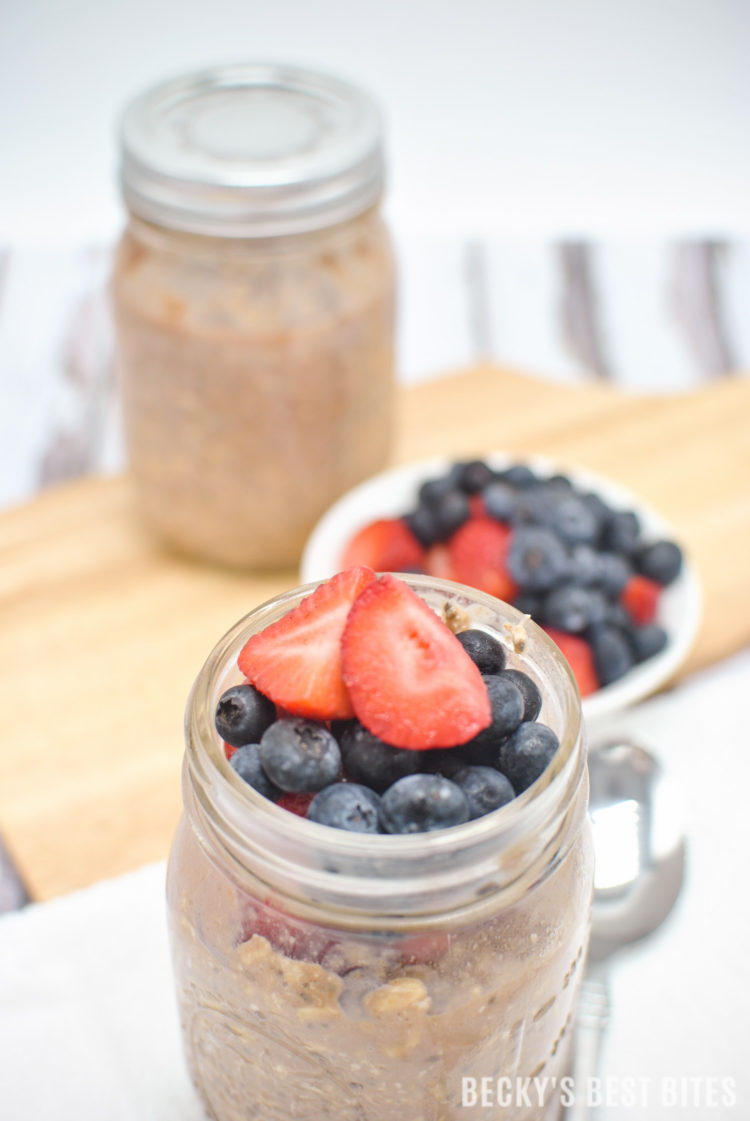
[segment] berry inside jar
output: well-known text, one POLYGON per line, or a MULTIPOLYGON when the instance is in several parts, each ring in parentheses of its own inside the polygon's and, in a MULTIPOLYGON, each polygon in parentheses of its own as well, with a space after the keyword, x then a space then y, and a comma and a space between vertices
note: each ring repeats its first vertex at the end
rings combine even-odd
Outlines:
POLYGON ((393 574, 376 575, 370 567, 361 565, 346 569, 319 586, 288 613, 254 635, 243 646, 236 661, 244 681, 224 691, 215 710, 215 725, 232 768, 246 783, 279 806, 319 824, 358 833, 401 834, 428 832, 463 824, 503 807, 530 787, 549 766, 559 746, 557 734, 542 721, 543 697, 534 679, 513 663, 516 646, 523 646, 523 625, 513 626, 503 638, 475 624, 469 615, 451 605, 439 616, 410 586, 393 574))

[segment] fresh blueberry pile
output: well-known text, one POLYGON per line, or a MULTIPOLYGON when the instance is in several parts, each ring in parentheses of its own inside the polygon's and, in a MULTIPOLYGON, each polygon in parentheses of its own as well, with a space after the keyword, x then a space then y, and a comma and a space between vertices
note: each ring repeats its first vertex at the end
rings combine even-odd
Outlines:
POLYGON ((506 805, 542 775, 560 745, 554 731, 537 721, 542 701, 538 687, 528 674, 506 666, 506 650, 496 636, 471 628, 455 636, 481 676, 489 701, 490 723, 464 744, 422 750, 393 746, 369 731, 357 717, 325 721, 287 715, 278 716, 273 702, 250 683, 234 686, 221 696, 215 714, 216 730, 223 740, 230 764, 240 777, 270 800, 305 813, 309 820, 335 828, 364 833, 410 833, 431 831, 465 823, 506 805))
POLYGON ((366 564, 378 571, 413 571, 458 580, 511 603, 550 633, 570 662, 583 696, 620 679, 635 665, 665 649, 669 635, 656 619, 662 590, 677 579, 683 563, 680 547, 672 541, 648 539, 635 511, 611 508, 598 494, 579 488, 565 475, 544 476, 521 463, 497 471, 483 460, 455 463, 448 472, 421 484, 414 507, 399 518, 382 518, 360 529, 345 549, 344 564, 366 564))

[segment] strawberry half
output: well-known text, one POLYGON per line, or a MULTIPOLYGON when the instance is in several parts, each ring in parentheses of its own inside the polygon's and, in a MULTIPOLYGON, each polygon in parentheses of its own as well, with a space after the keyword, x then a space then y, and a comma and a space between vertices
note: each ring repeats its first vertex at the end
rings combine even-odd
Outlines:
POLYGON ((384 518, 370 523, 357 532, 347 545, 342 558, 342 567, 367 566, 376 571, 400 571, 423 568, 425 551, 406 523, 401 518, 384 518))
POLYGON ((449 543, 449 550, 455 579, 503 600, 511 601, 517 592, 516 585, 508 573, 506 565, 511 535, 511 528, 485 516, 477 516, 469 519, 454 534, 449 543))
POLYGON ((542 628, 559 648, 568 662, 576 680, 581 697, 589 695, 596 691, 600 686, 592 649, 588 642, 579 636, 548 627, 542 628))
POLYGON ((305 817, 309 806, 314 796, 312 793, 298 793, 284 792, 278 800, 276 804, 280 807, 298 816, 305 817))
POLYGON ((342 640, 343 674, 357 718, 368 730, 390 744, 411 749, 447 747, 465 743, 491 723, 490 700, 480 672, 453 633, 414 591, 393 575, 384 575, 368 585, 352 605, 342 640))
POLYGON ((326 952, 336 945, 324 927, 314 926, 287 914, 268 897, 262 901, 249 898, 243 909, 244 913, 238 939, 242 943, 249 941, 256 934, 266 939, 272 947, 286 957, 303 961, 320 963, 326 952))
POLYGON ((452 580, 456 579, 448 545, 438 543, 431 546, 426 552, 424 563, 425 574, 445 579, 452 580))
POLYGON ((639 625, 653 622, 656 618, 658 603, 662 590, 661 585, 644 576, 636 574, 630 577, 621 594, 621 601, 628 611, 632 619, 639 625))
POLYGON ((318 720, 346 719, 354 716, 354 711, 342 676, 341 639, 350 606, 366 586, 376 578, 374 572, 364 566, 344 570, 320 586, 287 614, 248 640, 238 658, 238 666, 247 679, 263 693, 289 713, 318 720))

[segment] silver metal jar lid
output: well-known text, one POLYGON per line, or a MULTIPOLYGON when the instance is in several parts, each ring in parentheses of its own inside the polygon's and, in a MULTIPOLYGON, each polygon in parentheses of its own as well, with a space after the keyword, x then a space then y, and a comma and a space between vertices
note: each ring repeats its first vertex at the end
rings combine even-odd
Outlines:
POLYGON ((121 184, 126 205, 134 214, 156 224, 202 235, 236 237, 267 237, 319 229, 354 217, 378 201, 383 187, 382 123, 378 108, 367 94, 346 82, 311 70, 272 64, 242 64, 196 72, 159 84, 140 95, 126 107, 121 123, 121 184))

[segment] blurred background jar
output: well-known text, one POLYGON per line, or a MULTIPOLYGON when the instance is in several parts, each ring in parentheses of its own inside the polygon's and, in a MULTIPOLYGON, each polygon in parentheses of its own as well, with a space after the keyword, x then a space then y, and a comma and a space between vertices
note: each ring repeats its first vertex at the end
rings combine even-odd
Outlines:
POLYGON ((390 240, 378 209, 383 189, 382 122, 376 105, 363 91, 324 74, 285 66, 249 64, 191 74, 152 88, 127 106, 121 125, 122 190, 130 218, 119 245, 112 282, 127 454, 145 519, 173 546, 196 556, 234 566, 262 569, 296 564, 308 531, 335 498, 385 464, 391 447, 394 396, 394 269, 390 240))

